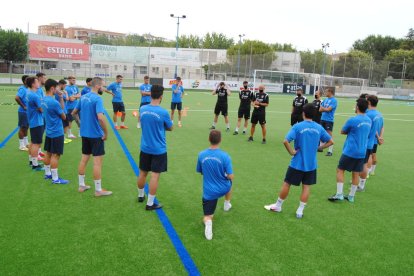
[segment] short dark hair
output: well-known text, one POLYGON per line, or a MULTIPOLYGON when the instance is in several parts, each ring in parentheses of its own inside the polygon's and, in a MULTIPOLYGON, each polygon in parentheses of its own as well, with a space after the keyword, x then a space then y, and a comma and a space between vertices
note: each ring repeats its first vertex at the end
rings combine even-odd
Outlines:
POLYGON ((369 95, 367 98, 367 101, 372 105, 370 106, 376 107, 378 103, 379 100, 377 96, 373 95, 369 95))
POLYGON ((93 79, 89 77, 87 78, 86 79, 86 83, 93 81, 91 80, 93 79))
POLYGON ((94 77, 92 80, 91 86, 94 87, 97 85, 102 85, 103 81, 103 79, 99 77, 94 77))
POLYGON ((224 82, 220 82, 219 85, 222 86, 220 85, 225 85, 225 83, 224 82))
POLYGON ((149 76, 144 76, 144 80, 147 79, 149 79, 149 76))
POLYGON ((123 78, 123 76, 122 75, 118 75, 117 74, 116 79, 123 78))
POLYGON ((32 88, 33 83, 34 85, 35 80, 39 79, 36 77, 27 77, 26 79, 26 83, 27 87, 32 88))
POLYGON ((39 72, 36 74, 37 79, 38 78, 45 76, 45 73, 39 72))
POLYGON ((360 98, 356 101, 357 103, 357 107, 360 112, 365 113, 368 108, 368 101, 364 98, 360 98))
POLYGON ((68 80, 72 79, 76 79, 76 77, 72 75, 71 75, 67 77, 68 80))
POLYGON ((248 81, 243 81, 243 84, 248 83, 248 81))
POLYGON ((25 84, 26 79, 30 76, 26 75, 23 75, 21 79, 22 79, 23 84, 25 84))
POLYGON ((303 105, 303 109, 302 109, 304 114, 307 119, 313 119, 315 115, 316 111, 316 107, 311 103, 310 103, 303 105))
POLYGON ((160 85, 154 84, 156 85, 152 85, 151 90, 151 98, 154 99, 158 99, 163 95, 164 87, 161 85, 160 85))
POLYGON ((334 96, 335 94, 335 92, 333 88, 331 87, 329 87, 325 90, 328 92, 329 90, 334 96))
POLYGON ((211 130, 209 136, 209 140, 212 146, 213 145, 218 145, 221 141, 221 132, 218 130, 211 130))
POLYGON ((177 81, 181 81, 181 77, 178 77, 177 75, 176 79, 177 81))
POLYGON ((64 79, 62 79, 58 81, 58 84, 62 85, 66 85, 67 83, 68 82, 64 79))
POLYGON ((361 94, 360 94, 359 98, 366 98, 364 99, 368 98, 366 97, 370 95, 367 93, 363 93, 361 94))
POLYGON ((59 84, 58 83, 56 80, 52 79, 47 79, 45 83, 45 87, 46 91, 50 91, 50 90, 52 87, 57 88, 55 87, 59 84))

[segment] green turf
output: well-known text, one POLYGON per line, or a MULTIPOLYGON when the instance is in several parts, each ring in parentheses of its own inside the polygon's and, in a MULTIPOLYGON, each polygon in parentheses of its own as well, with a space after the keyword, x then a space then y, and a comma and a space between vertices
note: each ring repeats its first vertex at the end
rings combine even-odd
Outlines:
MULTIPOLYGON (((379 106, 385 117, 385 144, 379 148, 377 174, 368 180, 365 193, 357 193, 355 205, 344 202, 332 205, 326 198, 336 192, 335 171, 345 137, 338 134, 347 117, 352 115, 353 99, 340 99, 334 128, 335 154, 330 158, 319 154, 318 184, 314 186, 303 220, 296 220, 295 213, 299 200, 300 188, 293 188, 281 214, 266 212, 262 206, 275 200, 290 159, 281 142, 289 127, 292 96, 271 95, 267 114, 268 142, 265 146, 260 143, 260 127, 255 136, 255 143, 246 143, 247 136, 223 133, 222 148, 232 156, 235 178, 234 185, 233 208, 229 213, 223 212, 220 199, 213 226, 214 236, 212 241, 205 240, 203 233, 201 197, 201 177, 195 173, 197 154, 207 147, 208 130, 213 118, 214 97, 205 92, 189 91, 184 100, 184 107, 189 107, 188 116, 183 118, 183 128, 177 128, 167 135, 169 163, 168 173, 162 174, 158 196, 170 220, 201 273, 207 275, 260 275, 293 274, 412 275, 414 271, 414 248, 413 184, 410 176, 413 169, 414 106, 395 101, 380 101, 379 106)), ((182 275, 186 272, 155 213, 144 212, 144 206, 136 202, 135 176, 111 129, 107 144, 103 172, 103 187, 115 191, 112 197, 95 199, 90 191, 84 194, 77 194, 77 167, 80 156, 80 141, 76 140, 66 146, 59 168, 60 175, 72 182, 66 186, 54 186, 43 180, 41 173, 32 173, 27 165, 27 154, 19 151, 16 135, 0 152, 1 180, 0 190, 0 275, 86 275, 138 275, 182 275)), ((139 155, 140 131, 136 129, 136 120, 128 109, 126 122, 130 129, 119 131, 136 162, 139 155)), ((17 124, 16 105, 0 105, 2 124, 0 128, 0 140, 7 136, 17 124)), ((138 107, 138 92, 125 89, 124 96, 127 109, 138 107)), ((236 120, 237 96, 231 95, 229 107, 232 131, 236 120)), ((162 106, 169 107, 171 95, 166 93, 162 106)), ((104 95, 106 109, 111 110, 110 95, 104 95)), ((87 172, 87 181, 92 184, 91 166, 87 172)), ((218 128, 224 130, 224 121, 220 118, 218 128)))

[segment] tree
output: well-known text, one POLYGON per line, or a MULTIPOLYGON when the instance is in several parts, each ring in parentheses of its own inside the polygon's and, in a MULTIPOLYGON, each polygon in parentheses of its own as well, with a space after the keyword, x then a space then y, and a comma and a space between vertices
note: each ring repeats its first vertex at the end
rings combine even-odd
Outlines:
POLYGON ((214 32, 212 33, 207 33, 203 38, 203 42, 202 44, 204 49, 227 49, 232 46, 234 45, 234 40, 231 38, 227 38, 224 34, 220 33, 216 33, 214 32))
POLYGON ((271 44, 271 47, 275 50, 273 51, 286 52, 297 52, 296 48, 291 44, 283 43, 285 44, 273 43, 275 44, 271 44))
POLYGON ((356 50, 362 51, 371 55, 374 59, 378 60, 382 60, 388 53, 391 50, 400 48, 402 41, 401 39, 397 39, 393 37, 389 36, 374 35, 370 35, 364 39, 355 41, 353 45, 353 49, 356 50))
POLYGON ((401 48, 407 50, 414 50, 414 29, 412 28, 410 28, 404 40, 402 41, 401 48))
POLYGON ((193 35, 185 36, 187 35, 183 35, 179 37, 179 47, 182 48, 201 48, 202 44, 202 38, 198 37, 200 36, 193 35))
POLYGON ((333 66, 334 70, 333 74, 334 76, 350 78, 357 78, 368 79, 370 76, 372 57, 371 55, 365 52, 357 50, 353 50, 343 55, 339 56, 338 60, 334 62, 333 66))
POLYGON ((301 58, 301 68, 303 69, 305 73, 311 73, 320 74, 324 71, 325 74, 330 75, 331 71, 332 57, 329 55, 323 56, 325 55, 323 51, 319 50, 312 52, 308 50, 306 51, 302 51, 300 52, 301 58), (324 62, 324 57, 325 59, 325 70, 323 70, 324 62))
POLYGON ((94 35, 96 36, 92 36, 90 40, 91 42, 91 44, 96 44, 109 45, 113 45, 113 40, 112 40, 105 35, 94 35))
POLYGON ((27 40, 27 35, 22 32, 22 31, 18 29, 14 30, 6 30, 0 29, 0 58, 8 62, 12 61, 15 62, 22 61, 26 60, 28 51, 27 40))
POLYGON ((389 62, 388 76, 390 76, 396 79, 414 79, 414 50, 409 50, 399 49, 397 50, 391 50, 386 57, 385 60, 389 62))

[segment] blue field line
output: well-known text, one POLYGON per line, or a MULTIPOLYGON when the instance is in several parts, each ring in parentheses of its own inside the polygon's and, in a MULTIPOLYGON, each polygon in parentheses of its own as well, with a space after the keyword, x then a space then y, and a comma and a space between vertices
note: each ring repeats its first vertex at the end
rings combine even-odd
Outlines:
MULTIPOLYGON (((168 217, 162 209, 157 209, 156 212, 159 219, 170 239, 175 249, 181 260, 181 261, 188 273, 188 275, 201 275, 190 255, 184 246, 177 233, 171 223, 168 217)), ((116 129, 107 111, 105 112, 106 117, 116 137, 128 160, 137 178, 139 174, 139 169, 136 163, 127 147, 119 133, 116 129)), ((145 188, 146 193, 148 193, 148 184, 145 188)))
POLYGON ((6 144, 11 138, 19 129, 19 127, 17 127, 3 140, 0 144, 0 149, 4 147, 6 144))

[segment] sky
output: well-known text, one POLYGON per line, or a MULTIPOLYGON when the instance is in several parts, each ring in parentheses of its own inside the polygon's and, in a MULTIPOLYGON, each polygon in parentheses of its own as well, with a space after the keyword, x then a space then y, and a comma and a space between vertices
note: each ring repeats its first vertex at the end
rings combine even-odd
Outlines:
POLYGON ((75 26, 116 32, 141 34, 148 33, 174 40, 177 29, 177 19, 171 18, 169 14, 186 15, 186 19, 180 20, 179 35, 188 35, 192 34, 202 36, 208 32, 222 33, 238 42, 240 34, 246 34, 243 39, 258 40, 268 43, 290 43, 299 50, 320 50, 322 44, 329 43, 330 47, 326 50, 329 54, 349 51, 356 39, 363 39, 371 34, 392 36, 398 38, 404 37, 410 28, 414 28, 413 12, 414 8, 414 1, 398 0, 388 1, 350 0, 346 1, 330 0, 315 0, 311 1, 301 0, 291 1, 259 0, 251 1, 243 0, 235 1, 213 0, 204 1, 190 0, 162 1, 158 0, 144 1, 132 1, 118 0, 113 2, 91 0, 83 1, 75 0, 67 1, 45 0, 36 2, 25 0, 21 1, 2 1, 1 8, 0 26, 4 29, 19 28, 26 32, 28 28, 31 33, 37 33, 37 26, 52 23, 64 23, 65 27, 75 26), (22 9, 23 4, 29 5, 22 9))

